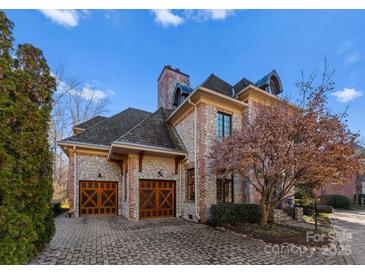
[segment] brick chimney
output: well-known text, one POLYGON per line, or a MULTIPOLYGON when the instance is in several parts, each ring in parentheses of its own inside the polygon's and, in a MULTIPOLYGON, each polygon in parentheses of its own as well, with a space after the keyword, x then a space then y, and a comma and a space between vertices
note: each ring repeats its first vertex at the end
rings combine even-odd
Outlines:
POLYGON ((176 84, 179 83, 190 87, 189 75, 180 71, 178 68, 173 68, 169 65, 165 65, 158 79, 158 108, 162 107, 166 109, 174 109, 173 103, 174 91, 176 84))

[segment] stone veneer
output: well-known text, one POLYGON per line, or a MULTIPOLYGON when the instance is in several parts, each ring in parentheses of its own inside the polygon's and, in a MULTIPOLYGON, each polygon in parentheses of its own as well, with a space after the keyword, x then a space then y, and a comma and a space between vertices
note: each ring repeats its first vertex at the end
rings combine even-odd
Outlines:
POLYGON ((121 183, 122 179, 121 172, 119 166, 115 163, 108 162, 106 159, 106 155, 102 155, 89 153, 82 153, 76 152, 76 154, 73 152, 69 154, 69 165, 70 179, 68 185, 68 195, 70 208, 73 208, 74 200, 74 193, 76 192, 76 205, 75 210, 73 214, 75 217, 79 217, 79 185, 80 181, 109 181, 118 182, 118 214, 122 214, 121 194, 122 188, 121 183), (74 160, 76 155, 76 191, 74 189, 74 160), (100 178, 98 177, 99 171, 102 177, 100 178))
POLYGON ((192 201, 188 201, 186 197, 187 195, 186 185, 187 175, 187 170, 194 167, 194 126, 195 114, 192 110, 181 122, 177 124, 175 128, 184 144, 188 154, 186 161, 182 164, 181 171, 182 169, 181 176, 181 216, 186 219, 190 219, 189 216, 193 217, 195 214, 195 203, 192 201))
POLYGON ((134 221, 139 220, 139 180, 142 179, 169 180, 175 181, 176 190, 175 194, 176 208, 176 216, 179 217, 180 215, 180 210, 179 199, 180 195, 179 180, 179 175, 175 175, 175 158, 170 157, 156 156, 145 155, 143 158, 142 168, 142 172, 139 172, 138 161, 138 154, 130 154, 129 157, 128 173, 129 189, 128 198, 129 196, 129 220, 134 221), (158 171, 161 171, 162 177, 158 177, 158 171))
POLYGON ((106 155, 90 154, 81 154, 77 153, 76 169, 77 169, 76 177, 77 181, 76 186, 76 191, 74 189, 74 162, 75 152, 69 154, 69 173, 68 195, 70 207, 73 209, 74 193, 76 193, 76 208, 72 216, 79 217, 79 182, 84 180, 87 181, 91 180, 100 181, 114 181, 118 182, 118 214, 124 216, 131 221, 135 221, 139 219, 139 210, 138 206, 139 196, 139 179, 171 180, 176 181, 176 215, 178 218, 181 214, 180 205, 180 192, 179 175, 175 175, 175 159, 172 157, 155 156, 145 155, 143 159, 142 172, 139 172, 138 163, 138 154, 130 154, 128 158, 128 171, 124 172, 122 177, 120 168, 118 164, 107 161, 106 155), (127 199, 125 199, 125 181, 127 181, 127 199), (161 170, 163 177, 158 177, 158 170, 161 170), (103 177, 98 177, 99 171, 103 177))
MULTIPOLYGON (((232 114, 232 130, 238 129, 242 124, 242 113, 231 113, 224 110, 220 109, 213 105, 200 103, 197 109, 198 128, 197 137, 198 141, 197 152, 197 175, 196 182, 199 194, 198 209, 200 219, 203 223, 209 219, 209 209, 211 205, 216 203, 216 178, 211 172, 209 156, 211 152, 211 148, 217 137, 217 113, 220 111, 232 114)), ((184 119, 178 123, 175 127, 188 152, 187 160, 184 164, 184 171, 182 175, 182 182, 181 187, 183 195, 182 202, 182 218, 189 218, 189 215, 195 215, 195 202, 186 201, 186 181, 187 169, 194 167, 194 122, 195 112, 191 111, 184 119)), ((236 174, 234 176, 234 203, 242 203, 246 194, 242 178, 236 174)))

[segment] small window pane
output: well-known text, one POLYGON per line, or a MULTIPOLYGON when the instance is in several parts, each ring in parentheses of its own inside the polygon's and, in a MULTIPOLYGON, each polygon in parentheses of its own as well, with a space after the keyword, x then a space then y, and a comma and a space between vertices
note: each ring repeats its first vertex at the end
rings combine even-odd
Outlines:
POLYGON ((217 199, 217 203, 233 203, 233 184, 232 177, 228 178, 220 179, 222 178, 217 178, 216 183, 217 199))
POLYGON ((187 193, 186 199, 189 201, 194 201, 195 199, 195 171, 193 167, 192 169, 188 169, 187 174, 187 178, 186 195, 187 193))

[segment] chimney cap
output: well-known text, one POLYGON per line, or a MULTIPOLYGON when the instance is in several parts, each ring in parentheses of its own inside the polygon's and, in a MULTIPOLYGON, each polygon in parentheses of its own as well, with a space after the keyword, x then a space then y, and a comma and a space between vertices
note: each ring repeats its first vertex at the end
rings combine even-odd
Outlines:
POLYGON ((173 68, 169 65, 165 65, 162 70, 157 80, 158 81, 159 81, 165 69, 168 69, 172 71, 180 74, 185 76, 189 78, 190 76, 188 74, 181 72, 179 68, 175 68, 175 69, 173 68))

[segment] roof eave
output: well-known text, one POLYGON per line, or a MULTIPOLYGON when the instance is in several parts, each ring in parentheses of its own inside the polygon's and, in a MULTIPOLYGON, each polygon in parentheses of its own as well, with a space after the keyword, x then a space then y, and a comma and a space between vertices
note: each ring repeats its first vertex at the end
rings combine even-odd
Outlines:
POLYGON ((113 142, 110 148, 111 151, 113 147, 117 147, 124 148, 134 150, 141 150, 165 154, 186 156, 187 152, 179 150, 166 148, 159 147, 147 145, 140 144, 127 142, 113 142))
POLYGON ((245 103, 237 99, 220 93, 202 86, 199 86, 193 90, 190 94, 184 101, 184 102, 175 109, 169 116, 166 120, 167 121, 169 121, 185 104, 189 104, 188 100, 192 98, 191 97, 198 93, 199 90, 202 91, 206 92, 225 99, 230 101, 243 107, 248 107, 248 104, 245 103))

